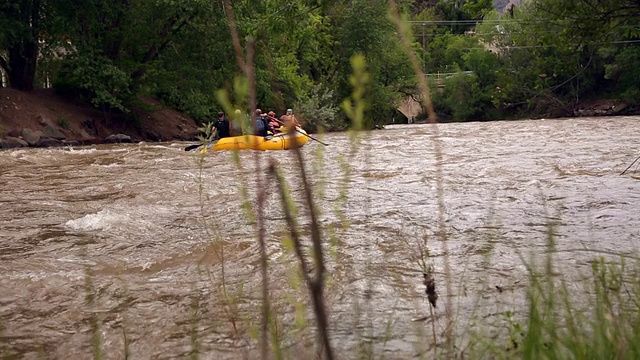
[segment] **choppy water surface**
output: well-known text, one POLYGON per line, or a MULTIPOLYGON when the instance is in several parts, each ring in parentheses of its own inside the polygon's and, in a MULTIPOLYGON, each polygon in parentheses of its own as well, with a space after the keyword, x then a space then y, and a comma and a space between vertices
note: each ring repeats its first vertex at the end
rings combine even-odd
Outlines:
MULTIPOLYGON (((462 335, 471 327, 499 331, 504 311, 522 312, 527 271, 522 259, 544 261, 549 233, 554 233, 556 271, 576 280, 589 269, 594 250, 635 254, 640 236, 640 187, 635 168, 619 175, 640 153, 637 134, 638 117, 619 117, 439 125, 443 156, 444 221, 448 239, 445 248, 439 239, 433 130, 429 125, 396 126, 363 135, 355 153, 346 133, 324 135, 323 140, 331 145, 319 156, 319 144, 310 141, 303 149, 318 195, 320 219, 329 251, 327 300, 331 315, 331 333, 340 358, 354 358, 361 343, 390 358, 414 357, 431 338, 431 321, 411 321, 429 313, 424 296, 418 245, 427 240, 440 297, 435 322, 438 333, 443 332, 446 297, 444 258, 450 259, 452 294, 457 331, 462 335), (346 184, 347 199, 341 199, 346 184)), ((199 164, 197 154, 183 151, 185 143, 100 146, 71 149, 26 149, 0 152, 0 352, 26 358, 92 358, 92 346, 99 337, 106 358, 159 358, 183 358, 196 349, 207 358, 253 358, 259 346, 253 333, 259 328, 261 302, 259 252, 254 227, 241 208, 240 185, 248 181, 251 204, 255 205, 255 152, 240 153, 242 168, 237 167, 230 152, 211 153, 199 164)), ((295 291, 297 262, 281 243, 287 231, 274 181, 269 184, 266 219, 272 300, 278 320, 278 332, 288 355, 303 354, 313 341, 312 326, 296 325, 298 302, 306 303, 304 286, 295 291)), ((269 158, 278 161, 290 183, 305 238, 309 222, 291 152, 260 152, 263 175, 269 158)))

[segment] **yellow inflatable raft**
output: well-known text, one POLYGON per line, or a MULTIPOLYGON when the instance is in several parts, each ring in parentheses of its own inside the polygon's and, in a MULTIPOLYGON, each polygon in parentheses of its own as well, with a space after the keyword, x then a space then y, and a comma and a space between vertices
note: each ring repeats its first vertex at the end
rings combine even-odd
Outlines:
POLYGON ((242 150, 246 149, 261 150, 285 150, 290 149, 293 145, 295 140, 300 147, 307 143, 309 139, 306 132, 303 129, 299 128, 293 134, 289 135, 284 133, 280 133, 266 138, 261 136, 247 135, 223 138, 217 141, 213 146, 208 148, 207 150, 217 151, 224 150, 242 150))

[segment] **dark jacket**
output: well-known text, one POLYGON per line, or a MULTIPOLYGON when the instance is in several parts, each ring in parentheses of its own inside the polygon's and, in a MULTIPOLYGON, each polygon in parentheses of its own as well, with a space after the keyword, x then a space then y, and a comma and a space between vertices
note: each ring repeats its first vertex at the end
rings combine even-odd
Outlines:
POLYGON ((260 136, 267 136, 268 134, 269 126, 267 118, 259 117, 256 120, 255 131, 255 135, 260 136))
POLYGON ((230 137, 229 125, 229 121, 226 119, 218 119, 214 126, 217 130, 219 139, 220 138, 230 137))

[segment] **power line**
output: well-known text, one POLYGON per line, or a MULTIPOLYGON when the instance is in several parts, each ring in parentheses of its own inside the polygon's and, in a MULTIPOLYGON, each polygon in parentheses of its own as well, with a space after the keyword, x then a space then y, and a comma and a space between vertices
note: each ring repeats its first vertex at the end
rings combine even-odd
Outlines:
MULTIPOLYGON (((519 46, 506 46, 494 46, 498 49, 503 49, 507 50, 514 49, 519 49, 540 48, 545 48, 558 47, 554 45, 541 45, 519 46)), ((614 44, 636 43, 640 43, 640 39, 638 40, 626 40, 607 42, 597 43, 597 45, 614 44)), ((485 47, 464 47, 463 50, 489 50, 485 47)), ((574 46, 577 44, 572 44, 570 45, 574 46)))
MULTIPOLYGON (((540 24, 551 24, 549 23, 565 26, 561 22, 552 20, 525 20, 527 21, 520 20, 482 19, 477 20, 408 20, 401 22, 413 25, 424 25, 422 26, 431 25, 474 25, 479 23, 488 24, 494 24, 498 25, 507 24, 521 24, 525 25, 540 24)), ((636 25, 623 25, 621 26, 634 28, 639 27, 636 25)))
POLYGON ((481 19, 477 20, 407 20, 401 22, 416 25, 473 25, 478 23, 497 24, 522 23, 521 24, 539 23, 550 22, 552 21, 544 20, 523 21, 519 20, 492 20, 488 19, 484 20, 481 19))

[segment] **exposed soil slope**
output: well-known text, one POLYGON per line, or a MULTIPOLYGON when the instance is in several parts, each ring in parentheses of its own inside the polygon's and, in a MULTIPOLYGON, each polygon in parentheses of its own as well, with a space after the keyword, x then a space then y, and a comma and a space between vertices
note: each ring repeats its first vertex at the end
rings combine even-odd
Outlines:
POLYGON ((153 99, 139 99, 145 109, 135 109, 127 116, 128 120, 105 120, 104 114, 89 105, 75 103, 61 97, 50 89, 40 89, 28 93, 6 88, 0 88, 0 147, 25 146, 25 141, 30 146, 52 146, 70 144, 85 144, 120 141, 138 141, 193 140, 197 132, 197 126, 194 120, 176 111, 164 107, 153 99))

